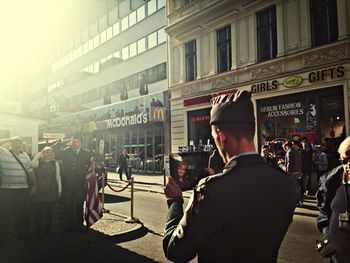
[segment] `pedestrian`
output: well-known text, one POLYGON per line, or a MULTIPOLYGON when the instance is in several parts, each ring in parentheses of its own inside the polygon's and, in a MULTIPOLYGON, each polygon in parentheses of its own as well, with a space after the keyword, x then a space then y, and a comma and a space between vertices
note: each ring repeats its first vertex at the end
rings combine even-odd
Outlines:
POLYGON ((37 233, 39 237, 44 236, 51 233, 53 210, 54 203, 61 197, 62 189, 59 163, 54 159, 54 152, 52 147, 44 147, 42 151, 37 154, 31 162, 31 164, 35 171, 37 183, 37 192, 33 196, 32 200, 33 208, 35 216, 35 221, 37 229, 37 233))
POLYGON ((17 136, 14 137, 0 140, 0 145, 4 145, 6 143, 10 143, 10 150, 0 146, 0 226, 0 244, 5 245, 8 240, 8 230, 10 226, 11 217, 14 216, 17 235, 19 239, 26 240, 30 239, 29 222, 30 215, 29 217, 30 196, 36 192, 36 182, 33 170, 30 166, 30 160, 28 155, 22 151, 23 141, 21 137, 17 136))
POLYGON ((270 150, 269 146, 265 144, 266 145, 262 145, 261 149, 261 153, 260 153, 264 160, 266 164, 270 165, 271 166, 277 166, 276 163, 277 163, 276 158, 270 150))
POLYGON ((128 181, 129 179, 130 181, 130 177, 128 169, 128 164, 129 156, 126 148, 124 148, 118 159, 118 171, 120 179, 121 181, 122 179, 122 175, 123 171, 124 171, 128 181))
POLYGON ((312 175, 312 154, 313 156, 312 149, 308 141, 304 140, 301 145, 302 145, 301 155, 302 159, 302 169, 304 181, 305 189, 305 194, 307 194, 309 193, 311 189, 312 175))
MULTIPOLYGON (((349 212, 350 207, 347 204, 347 199, 349 203, 350 197, 349 185, 350 181, 349 171, 350 165, 350 137, 347 137, 340 145, 338 150, 342 164, 335 168, 321 175, 320 180, 320 186, 316 194, 318 207, 320 211, 320 213, 317 219, 317 226, 320 232, 329 237, 329 239, 336 251, 332 257, 330 262, 335 263, 350 262, 350 252, 348 248, 350 241, 350 228, 341 230, 340 225, 339 215, 349 212)), ((349 220, 348 219, 347 224, 349 228, 349 220)))
POLYGON ((343 172, 341 178, 341 183, 337 190, 335 195, 331 203, 331 214, 329 226, 330 239, 336 250, 338 255, 342 262, 350 262, 350 252, 349 248, 350 240, 350 177, 350 136, 342 142, 338 150, 343 166, 343 172))
POLYGON ((73 137, 71 142, 71 146, 66 148, 63 153, 62 158, 62 193, 65 204, 67 217, 68 217, 67 223, 68 225, 67 229, 73 229, 77 231, 82 232, 86 229, 83 224, 83 206, 86 195, 85 179, 88 173, 89 168, 91 163, 91 156, 89 152, 81 147, 81 139, 78 137, 73 137))
POLYGON ((225 94, 212 99, 211 117, 210 122, 212 135, 219 152, 225 164, 222 172, 202 179, 195 188, 184 216, 182 206, 183 202, 182 193, 180 188, 170 176, 164 190, 169 208, 163 241, 163 248, 167 258, 175 262, 188 262, 198 255, 198 262, 276 262, 280 245, 292 220, 295 203, 295 194, 290 180, 279 170, 267 165, 254 147, 255 121, 253 104, 251 100, 251 94, 246 91, 239 91, 234 94, 225 94))
POLYGON ((297 198, 296 201, 296 205, 302 205, 302 198, 300 188, 299 180, 298 180, 301 174, 302 168, 302 164, 301 157, 295 145, 293 148, 292 142, 286 140, 283 144, 283 148, 286 153, 285 155, 284 166, 283 170, 287 173, 290 179, 293 183, 297 198))
POLYGON ((327 155, 323 150, 323 146, 321 145, 316 145, 315 148, 314 164, 316 168, 317 176, 317 182, 319 182, 320 177, 327 171, 328 167, 328 159, 327 155))

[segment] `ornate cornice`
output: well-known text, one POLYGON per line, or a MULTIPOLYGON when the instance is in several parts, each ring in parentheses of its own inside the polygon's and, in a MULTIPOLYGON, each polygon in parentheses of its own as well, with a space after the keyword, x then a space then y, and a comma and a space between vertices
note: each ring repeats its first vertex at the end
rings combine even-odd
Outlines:
POLYGON ((251 71, 251 78, 252 80, 265 77, 266 76, 268 76, 278 74, 282 72, 282 64, 271 64, 273 65, 269 65, 265 67, 264 67, 254 70, 251 71))
POLYGON ((327 50, 323 52, 305 56, 303 58, 303 64, 305 67, 309 67, 326 63, 339 60, 345 58, 346 54, 346 51, 344 47, 340 48, 327 50))

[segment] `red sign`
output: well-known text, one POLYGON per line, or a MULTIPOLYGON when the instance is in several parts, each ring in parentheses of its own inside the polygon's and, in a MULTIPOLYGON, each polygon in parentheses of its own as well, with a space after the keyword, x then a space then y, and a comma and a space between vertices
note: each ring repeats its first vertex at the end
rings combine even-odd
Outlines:
POLYGON ((192 117, 191 120, 193 122, 205 121, 209 121, 210 120, 210 116, 195 116, 197 117, 192 117))
POLYGON ((200 104, 209 103, 211 99, 217 96, 225 94, 235 93, 238 91, 235 89, 230 89, 232 90, 222 91, 224 92, 214 93, 197 97, 188 99, 185 99, 183 103, 185 107, 188 106, 196 105, 200 104))

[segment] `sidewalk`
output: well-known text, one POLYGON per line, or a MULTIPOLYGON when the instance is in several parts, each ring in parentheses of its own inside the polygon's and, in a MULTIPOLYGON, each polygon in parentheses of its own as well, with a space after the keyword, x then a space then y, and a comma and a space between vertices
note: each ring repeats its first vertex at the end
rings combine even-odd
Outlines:
MULTIPOLYGON (((124 217, 117 215, 104 213, 104 217, 96 223, 86 232, 81 233, 77 232, 71 232, 55 234, 43 238, 39 238, 28 241, 20 241, 13 238, 4 246, 0 248, 0 263, 15 262, 80 262, 84 258, 88 258, 87 262, 91 262, 92 251, 101 250, 101 247, 105 248, 109 247, 111 251, 105 251, 104 256, 109 259, 111 254, 115 253, 115 244, 116 239, 133 239, 138 237, 142 230, 143 225, 140 223, 124 223, 124 217)), ((122 251, 118 251, 118 257, 124 254, 122 251)), ((128 251, 124 251, 125 256, 131 256, 126 252, 128 251)))

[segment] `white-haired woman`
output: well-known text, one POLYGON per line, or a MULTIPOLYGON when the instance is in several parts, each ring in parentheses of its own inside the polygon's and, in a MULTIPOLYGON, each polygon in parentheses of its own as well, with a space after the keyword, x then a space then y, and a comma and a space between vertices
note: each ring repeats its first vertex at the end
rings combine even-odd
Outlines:
POLYGON ((32 161, 32 165, 36 173, 37 187, 37 191, 33 198, 33 203, 35 215, 35 219, 37 227, 38 235, 42 236, 49 233, 51 229, 53 210, 53 205, 56 200, 61 197, 62 187, 61 183, 60 168, 59 164, 54 158, 54 150, 50 147, 45 147, 42 151, 37 154, 32 161))

